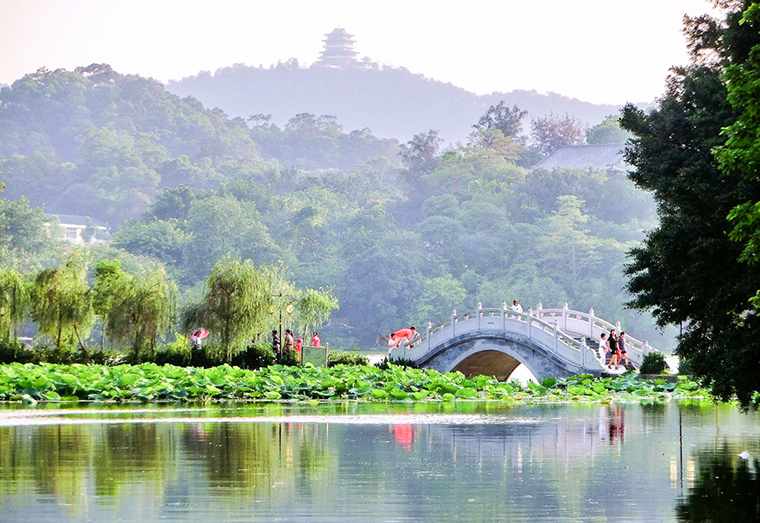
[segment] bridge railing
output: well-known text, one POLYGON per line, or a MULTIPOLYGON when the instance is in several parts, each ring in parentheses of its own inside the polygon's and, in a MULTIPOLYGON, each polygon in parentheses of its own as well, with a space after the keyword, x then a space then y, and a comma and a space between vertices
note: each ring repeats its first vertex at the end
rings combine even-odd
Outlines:
MULTIPOLYGON (((619 335, 621 331, 621 326, 619 322, 615 325, 596 316, 593 308, 587 313, 568 309, 567 304, 562 308, 551 308, 545 309, 540 302, 535 312, 536 316, 552 324, 557 324, 558 328, 569 334, 585 336, 598 341, 602 333, 609 333, 610 329, 615 329, 619 335)), ((630 361, 639 367, 645 355, 653 350, 647 341, 641 341, 626 333, 626 349, 630 361)))
POLYGON ((429 324, 427 333, 410 342, 404 342, 400 347, 393 349, 389 355, 391 359, 402 358, 419 359, 447 340, 469 332, 480 331, 495 331, 510 332, 532 340, 547 348, 559 358, 570 364, 586 370, 596 370, 600 368, 600 364, 586 344, 584 337, 579 341, 561 330, 557 325, 541 319, 529 311, 520 313, 504 308, 480 308, 458 314, 454 311, 448 320, 434 326, 429 324))

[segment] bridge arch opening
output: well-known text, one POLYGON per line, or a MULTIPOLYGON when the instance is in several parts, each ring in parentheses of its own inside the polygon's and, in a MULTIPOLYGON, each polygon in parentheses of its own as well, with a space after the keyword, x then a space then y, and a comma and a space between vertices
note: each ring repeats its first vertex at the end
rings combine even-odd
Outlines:
POLYGON ((500 351, 494 350, 484 350, 468 356, 458 363, 452 370, 462 372, 465 376, 470 377, 481 374, 494 376, 500 381, 506 381, 512 377, 524 383, 530 380, 537 381, 537 380, 531 371, 517 359, 510 355, 500 351))

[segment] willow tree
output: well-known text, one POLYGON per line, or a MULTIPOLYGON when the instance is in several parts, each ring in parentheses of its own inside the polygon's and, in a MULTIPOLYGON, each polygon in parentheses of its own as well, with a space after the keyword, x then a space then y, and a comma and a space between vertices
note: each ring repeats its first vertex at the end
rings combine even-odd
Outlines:
POLYGON ((30 282, 21 275, 18 271, 0 267, 0 338, 5 339, 16 338, 16 329, 24 320, 27 316, 30 304, 30 282))
POLYGON ((273 325, 278 309, 283 308, 289 296, 294 293, 292 284, 284 279, 281 268, 256 268, 251 260, 244 260, 229 255, 216 263, 206 280, 204 297, 201 303, 186 312, 184 323, 187 330, 202 325, 210 331, 210 342, 219 344, 228 360, 245 348, 250 341, 273 325))
POLYGON ((163 265, 155 265, 145 269, 136 275, 129 275, 112 280, 114 291, 106 325, 107 334, 116 341, 127 342, 132 346, 134 359, 138 360, 142 350, 149 348, 152 357, 155 351, 156 340, 161 331, 168 332, 171 328, 175 318, 177 289, 175 284, 168 278, 163 265))
POLYGON ((72 251, 65 263, 57 267, 43 270, 37 276, 33 286, 32 299, 32 317, 38 327, 40 332, 55 339, 56 347, 60 349, 62 340, 75 337, 84 354, 85 358, 89 358, 89 351, 84 341, 89 334, 95 319, 92 303, 92 291, 87 281, 87 271, 89 263, 89 254, 82 250, 77 249, 72 251))
POLYGON ((105 335, 109 322, 109 318, 115 302, 124 292, 127 288, 130 281, 130 276, 122 269, 119 261, 115 260, 109 261, 105 260, 98 263, 95 268, 95 275, 93 305, 96 315, 102 319, 103 326, 100 343, 102 350, 104 345, 105 335))
POLYGON ((304 339, 306 339, 310 327, 317 328, 329 319, 331 312, 339 306, 338 298, 334 297, 332 288, 325 290, 320 289, 318 290, 309 288, 301 293, 296 305, 299 325, 304 334, 304 339))

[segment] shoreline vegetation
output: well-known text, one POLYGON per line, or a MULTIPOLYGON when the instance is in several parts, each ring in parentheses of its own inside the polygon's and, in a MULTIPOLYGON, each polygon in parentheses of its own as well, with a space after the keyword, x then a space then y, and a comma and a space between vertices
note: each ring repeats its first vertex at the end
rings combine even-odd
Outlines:
POLYGON ((510 403, 547 402, 618 402, 669 401, 673 399, 713 399, 712 393, 687 377, 679 375, 675 381, 662 379, 644 380, 633 374, 616 377, 594 377, 590 375, 578 375, 566 378, 547 378, 540 384, 530 382, 524 387, 518 381, 502 382, 484 375, 467 378, 460 372, 441 373, 431 369, 418 369, 389 364, 383 368, 365 365, 339 365, 330 368, 314 367, 308 364, 304 367, 274 365, 255 370, 247 370, 226 365, 211 368, 160 366, 153 363, 113 366, 75 364, 71 365, 14 363, 0 365, 0 402, 18 402, 31 406, 39 402, 166 402, 275 401, 308 402, 357 400, 362 401, 431 401, 492 400, 510 403))

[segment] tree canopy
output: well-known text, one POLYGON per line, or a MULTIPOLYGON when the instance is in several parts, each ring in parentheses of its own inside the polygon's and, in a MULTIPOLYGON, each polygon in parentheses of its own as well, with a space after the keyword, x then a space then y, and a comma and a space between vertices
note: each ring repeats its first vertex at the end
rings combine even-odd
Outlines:
POLYGON ((736 72, 735 66, 746 61, 753 42, 760 40, 754 25, 741 23, 741 10, 728 8, 723 21, 702 17, 687 20, 687 31, 694 56, 691 66, 675 69, 669 80, 667 92, 655 109, 648 114, 632 106, 625 107, 622 127, 634 135, 626 158, 635 168, 630 177, 639 186, 653 192, 660 218, 660 225, 649 232, 644 245, 633 250, 633 257, 626 270, 631 277, 628 287, 634 295, 633 306, 652 311, 660 325, 683 325, 677 351, 686 366, 709 382, 720 397, 729 398, 734 392, 745 406, 760 387, 760 346, 756 334, 760 320, 748 303, 760 285, 760 266, 741 263, 743 246, 729 238, 732 227, 727 218, 732 209, 748 201, 760 201, 760 182, 751 170, 746 177, 727 174, 725 168, 742 155, 734 156, 729 147, 741 144, 739 137, 731 144, 722 130, 742 117, 729 102, 724 70, 736 72), (713 153, 716 149, 727 162, 722 171, 713 153))

